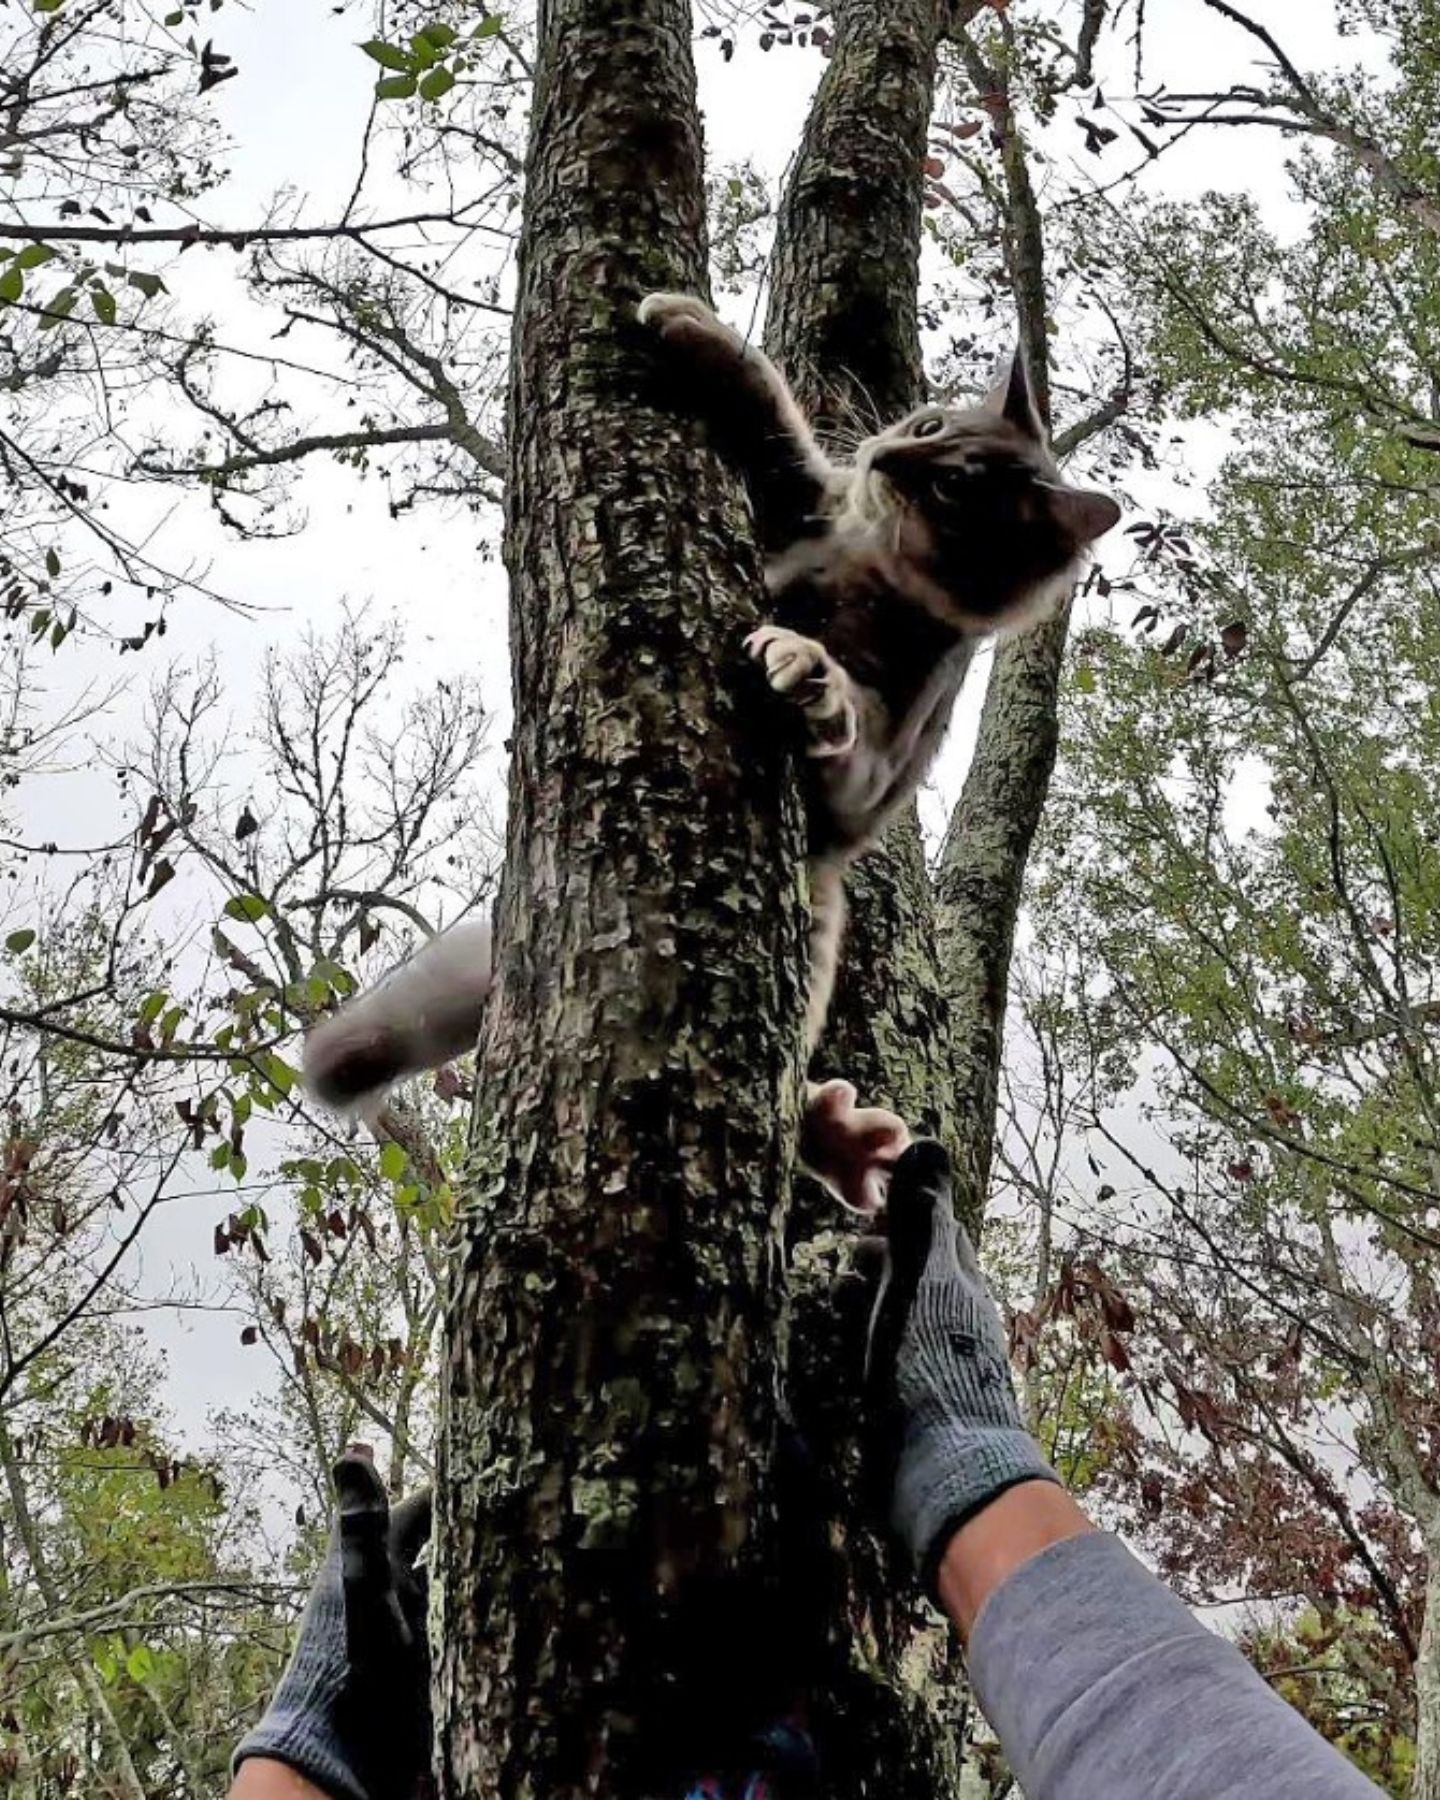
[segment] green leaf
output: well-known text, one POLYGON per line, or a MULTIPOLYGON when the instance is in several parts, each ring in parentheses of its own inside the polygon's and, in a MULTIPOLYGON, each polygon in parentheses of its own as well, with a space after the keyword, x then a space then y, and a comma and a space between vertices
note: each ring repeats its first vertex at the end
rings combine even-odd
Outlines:
POLYGON ((233 920, 249 923, 257 923, 269 916, 272 908, 265 899, 257 895, 242 895, 233 897, 227 901, 224 910, 224 915, 233 920))
POLYGON ((0 304, 13 304, 21 298, 24 290, 24 277, 18 263, 13 263, 0 276, 0 304))
POLYGON ((1094 668, 1087 663, 1080 663, 1076 669, 1074 679, 1076 688, 1082 693, 1089 695, 1095 693, 1097 686, 1097 680, 1094 668))
POLYGON ((65 0, 34 0, 34 11, 38 14, 45 15, 57 13, 65 0))
POLYGON ((209 1166, 216 1171, 225 1170, 229 1166, 231 1154, 229 1143, 221 1142, 212 1149, 209 1159, 209 1166))
POLYGON ((162 278, 155 274, 143 271, 135 271, 128 274, 127 278, 129 285, 141 292, 147 298, 155 298, 158 294, 168 291, 162 278))
POLYGON ((412 67, 417 70, 431 69, 438 60, 440 53, 439 48, 427 40, 424 35, 417 33, 411 40, 411 51, 412 67))
POLYGON ((283 1095, 288 1096, 292 1091, 298 1078, 297 1071, 279 1056, 273 1053, 265 1058, 263 1066, 266 1077, 283 1095))
POLYGON ((117 303, 113 294, 102 286, 97 285, 92 288, 91 295, 93 310, 103 324, 115 325, 117 317, 117 303))
POLYGON ((434 69, 422 79, 419 85, 420 95, 427 100, 437 100, 456 86, 456 76, 447 68, 442 66, 434 69))
POLYGON ((54 329, 71 315, 79 298, 79 290, 73 287, 68 287, 62 290, 47 303, 40 324, 40 329, 46 330, 54 329))
POLYGON ((166 15, 163 22, 166 27, 175 27, 181 25, 186 21, 183 11, 175 11, 166 15))
POLYGON ((458 34, 455 28, 442 21, 435 21, 423 27, 418 35, 440 50, 447 49, 456 41, 458 34))
POLYGON ((374 39, 366 42, 360 46, 365 53, 383 67, 394 71, 409 72, 414 68, 413 58, 409 53, 399 47, 374 39))
POLYGON ((163 990, 151 993, 143 1003, 138 1015, 139 1027, 148 1029, 159 1017, 164 1010, 169 1000, 169 994, 163 990))
POLYGON ((156 1665, 154 1653, 147 1645, 139 1644, 131 1649, 126 1659, 125 1665, 127 1674, 138 1684, 143 1684, 152 1678, 156 1665))
POLYGON ((36 939, 36 932, 32 929, 26 928, 12 932, 5 940, 6 949, 15 954, 20 954, 29 949, 36 939))
POLYGON ((413 75, 385 77, 376 83, 375 93, 377 98, 391 100, 408 99, 417 93, 417 81, 413 75))
POLYGON ((40 243, 29 245, 19 252, 16 258, 16 267, 27 270, 39 267, 55 259, 60 253, 50 246, 40 243))
POLYGON ((46 551, 45 564, 48 575, 52 578, 58 577, 61 571, 61 563, 58 554, 53 547, 46 551))
POLYGON ((404 1176, 409 1164, 408 1154, 400 1144, 392 1141, 383 1146, 380 1156, 380 1168, 383 1175, 392 1182, 398 1181, 404 1176))
POLYGON ((498 13, 486 17, 473 33, 472 37, 477 40, 497 36, 503 28, 503 19, 498 13))

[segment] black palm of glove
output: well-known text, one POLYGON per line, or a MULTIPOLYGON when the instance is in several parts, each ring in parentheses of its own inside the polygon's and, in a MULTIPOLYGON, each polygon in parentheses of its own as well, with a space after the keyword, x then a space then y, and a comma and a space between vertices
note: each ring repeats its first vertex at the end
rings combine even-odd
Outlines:
POLYGON ((368 1457, 348 1453, 333 1470, 340 1510, 329 1551, 311 1593, 290 1664, 264 1717, 236 1750, 235 1764, 256 1756, 284 1762, 337 1800, 419 1800, 428 1795, 431 1725, 426 1627, 427 1577, 416 1561, 430 1536, 432 1504, 428 1490, 405 1500, 392 1513, 382 1484, 368 1457))

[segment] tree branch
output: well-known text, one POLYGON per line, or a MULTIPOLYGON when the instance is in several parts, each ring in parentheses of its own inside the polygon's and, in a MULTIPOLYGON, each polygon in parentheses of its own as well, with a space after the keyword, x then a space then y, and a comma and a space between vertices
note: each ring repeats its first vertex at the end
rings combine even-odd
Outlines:
POLYGON ((453 441, 453 431, 448 423, 437 423, 425 425, 386 427, 340 433, 311 435, 269 449, 259 448, 229 457, 218 463, 162 466, 140 457, 135 466, 146 474, 169 479, 195 476, 224 477, 301 460, 311 454, 367 448, 378 448, 399 444, 453 441))

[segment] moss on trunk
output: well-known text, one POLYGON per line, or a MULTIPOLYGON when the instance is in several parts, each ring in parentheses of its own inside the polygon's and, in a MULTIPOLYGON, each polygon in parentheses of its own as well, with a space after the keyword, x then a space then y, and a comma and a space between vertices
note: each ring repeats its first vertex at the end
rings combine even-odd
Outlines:
POLYGON ((646 1760, 679 1675, 664 1632, 680 1598, 762 1553, 776 1415, 782 1295, 778 1241, 796 1106, 805 942, 801 816, 790 773, 755 719, 767 702, 738 647, 759 612, 756 561, 737 484, 705 446, 701 424, 664 403, 669 381, 632 313, 647 288, 705 286, 705 226, 688 7, 680 0, 552 0, 542 11, 513 359, 507 535, 516 716, 496 989, 482 1046, 483 1078, 446 1344, 437 1697, 443 1792, 449 1796, 644 1795, 665 1779, 646 1760))

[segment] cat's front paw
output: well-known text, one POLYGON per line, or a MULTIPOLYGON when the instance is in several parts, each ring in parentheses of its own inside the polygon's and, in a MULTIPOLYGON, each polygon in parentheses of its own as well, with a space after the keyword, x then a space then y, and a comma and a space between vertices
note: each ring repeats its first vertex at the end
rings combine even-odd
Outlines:
POLYGON ((842 756, 854 748, 858 735, 858 714, 850 677, 819 642, 774 624, 756 630, 745 640, 749 654, 764 667, 770 688, 799 706, 804 713, 809 739, 808 754, 817 758, 842 756))
POLYGON ((714 367, 731 366, 745 362, 746 347, 742 338, 719 319, 705 302, 694 296, 677 293, 652 293, 641 302, 637 315, 641 324, 655 330, 668 346, 681 350, 699 362, 714 367))

